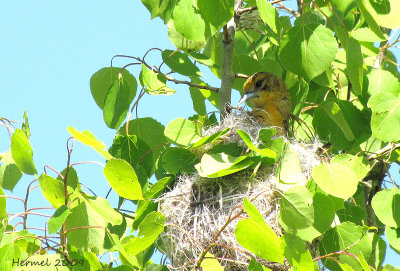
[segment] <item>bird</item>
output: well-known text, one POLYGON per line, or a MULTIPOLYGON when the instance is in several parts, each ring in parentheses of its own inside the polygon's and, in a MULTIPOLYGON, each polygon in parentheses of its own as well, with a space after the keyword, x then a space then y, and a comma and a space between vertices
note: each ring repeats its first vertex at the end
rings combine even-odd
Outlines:
POLYGON ((239 102, 239 105, 244 102, 249 100, 254 106, 254 107, 251 113, 261 124, 274 127, 277 131, 277 135, 287 135, 288 131, 288 121, 291 111, 292 104, 291 101, 290 94, 283 80, 274 74, 267 72, 257 72, 249 77, 243 86, 243 95, 239 102))

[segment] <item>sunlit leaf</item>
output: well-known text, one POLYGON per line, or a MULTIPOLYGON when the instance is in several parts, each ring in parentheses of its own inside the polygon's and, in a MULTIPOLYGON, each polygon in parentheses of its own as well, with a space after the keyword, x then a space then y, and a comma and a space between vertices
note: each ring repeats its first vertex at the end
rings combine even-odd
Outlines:
POLYGON ((385 189, 379 192, 373 197, 372 202, 372 206, 376 215, 382 223, 390 227, 396 228, 400 228, 400 190, 395 187, 391 189, 385 189))
POLYGON ((174 90, 170 88, 165 84, 166 81, 165 76, 164 78, 162 74, 157 73, 152 70, 149 70, 143 63, 142 65, 142 69, 140 74, 139 79, 140 84, 144 87, 147 92, 148 93, 152 95, 171 95, 175 93, 175 90, 174 90))
POLYGON ((12 157, 19 170, 20 170, 24 173, 31 175, 36 174, 37 172, 36 168, 33 161, 33 151, 26 135, 21 129, 16 129, 13 134, 11 138, 11 149, 12 157))

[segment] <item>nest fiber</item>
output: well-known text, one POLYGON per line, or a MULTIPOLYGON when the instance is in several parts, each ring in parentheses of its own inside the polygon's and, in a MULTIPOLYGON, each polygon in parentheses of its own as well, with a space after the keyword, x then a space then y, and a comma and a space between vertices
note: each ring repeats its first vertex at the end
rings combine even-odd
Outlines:
MULTIPOLYGON (((243 212, 233 220, 234 216, 240 213, 244 198, 249 198, 262 215, 266 224, 270 226, 279 237, 283 234, 278 222, 280 206, 280 195, 277 191, 275 173, 277 165, 266 167, 260 167, 255 177, 251 178, 252 170, 245 170, 226 176, 218 178, 203 178, 196 173, 189 175, 182 175, 178 177, 172 190, 162 195, 159 199, 159 210, 166 216, 166 229, 160 236, 159 249, 168 256, 172 268, 180 270, 191 270, 202 253, 210 244, 214 244, 209 252, 219 259, 220 264, 228 270, 246 270, 251 257, 257 258, 254 254, 239 245, 235 236, 235 231, 238 221, 249 217, 243 212)), ((243 130, 249 134, 254 144, 258 144, 257 140, 258 132, 262 127, 257 123, 246 113, 232 113, 225 118, 220 125, 211 128, 202 134, 212 134, 230 127, 229 133, 224 136, 223 143, 236 142, 240 145, 246 146, 234 130, 239 129, 243 130)), ((315 143, 302 147, 302 143, 290 143, 301 161, 306 160, 302 165, 303 176, 308 179, 312 168, 318 160, 315 151, 315 143)))

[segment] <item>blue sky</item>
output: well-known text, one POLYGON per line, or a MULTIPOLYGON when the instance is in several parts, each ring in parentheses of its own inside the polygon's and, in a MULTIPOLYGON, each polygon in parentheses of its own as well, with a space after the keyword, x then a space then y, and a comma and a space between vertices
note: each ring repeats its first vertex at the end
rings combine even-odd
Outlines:
MULTIPOLYGON (((167 27, 158 19, 150 21, 150 15, 139 0, 124 1, 120 0, 53 1, 44 0, 40 1, 0 1, 0 8, 0 54, 1 58, 0 71, 0 117, 21 121, 24 110, 28 112, 32 135, 31 142, 34 152, 34 160, 39 172, 43 173, 43 166, 48 165, 60 171, 66 166, 66 141, 70 137, 66 127, 71 126, 79 130, 89 130, 107 145, 111 146, 115 131, 106 127, 103 121, 102 112, 95 103, 90 93, 89 82, 91 75, 102 67, 109 66, 111 57, 117 54, 141 56, 150 48, 175 49, 167 37, 167 27)), ((172 86, 178 92, 171 96, 145 96, 139 105, 139 117, 153 117, 165 125, 170 121, 179 117, 188 117, 194 113, 188 89, 184 86, 172 86)), ((92 188, 98 195, 104 197, 109 187, 100 167, 94 164, 76 166, 81 182, 92 188)), ((102 158, 88 147, 76 142, 72 157, 73 162, 96 160, 103 162, 102 158)), ((28 183, 35 178, 27 176, 23 178, 15 188, 13 196, 24 197, 28 183)), ((29 207, 46 206, 38 188, 32 192, 29 207)), ((3 127, 0 131, 0 152, 6 151, 9 147, 8 133, 3 127)), ((13 206, 7 206, 9 212, 22 212, 22 204, 8 200, 13 206)), ((386 260, 400 266, 400 257, 392 253, 386 260)), ((158 52, 154 52, 149 57, 150 62, 157 65, 160 60, 158 52)), ((28 222, 42 227, 43 220, 32 217, 28 222)), ((118 59, 113 66, 122 66, 129 62, 125 59, 118 59)), ((134 67, 129 70, 137 76, 139 69, 134 67)), ((111 198, 114 203, 118 198, 113 193, 111 198)), ((217 84, 216 80, 211 80, 211 84, 217 84)))

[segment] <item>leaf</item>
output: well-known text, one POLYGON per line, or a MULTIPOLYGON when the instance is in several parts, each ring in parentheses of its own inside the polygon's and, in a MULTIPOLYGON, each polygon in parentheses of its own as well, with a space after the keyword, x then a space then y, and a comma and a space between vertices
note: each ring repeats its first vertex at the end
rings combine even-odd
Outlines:
POLYGON ((257 262, 253 257, 250 261, 248 268, 248 271, 266 271, 271 269, 268 269, 260 263, 258 262, 257 262))
POLYGON ((15 163, 13 159, 10 151, 6 151, 8 152, 3 153, 3 157, 1 158, 1 162, 5 164, 0 166, 0 186, 5 189, 12 191, 18 182, 21 178, 23 174, 20 170, 15 163))
POLYGON ((168 23, 168 36, 173 45, 174 45, 179 49, 186 51, 192 51, 190 50, 199 51, 205 46, 206 42, 205 40, 203 41, 194 41, 186 38, 178 32, 175 28, 174 22, 175 21, 171 20, 168 23))
POLYGON ((284 191, 285 191, 293 185, 296 184, 304 184, 308 180, 303 173, 301 167, 301 162, 297 153, 293 148, 291 144, 287 144, 279 166, 279 170, 276 171, 279 182, 278 187, 284 191))
POLYGON ((136 255, 153 244, 164 229, 165 217, 159 212, 153 212, 148 214, 139 226, 138 236, 129 240, 124 246, 127 253, 133 256, 136 255))
MULTIPOLYGON (((284 258, 283 253, 281 246, 281 241, 275 233, 263 220, 261 222, 260 215, 262 219, 262 215, 257 212, 258 214, 254 215, 248 219, 242 220, 239 221, 236 228, 235 235, 240 245, 252 252, 257 256, 269 261, 283 263, 284 258)), ((249 205, 247 209, 255 210, 255 207, 249 202, 245 205, 249 205)))
POLYGON ((111 207, 110 203, 107 199, 95 196, 91 197, 85 195, 82 197, 93 209, 94 210, 104 218, 104 220, 113 225, 119 225, 123 222, 123 218, 121 214, 113 208, 111 207))
POLYGON ((229 130, 229 128, 226 128, 226 129, 208 136, 204 137, 203 137, 198 140, 191 146, 189 147, 194 148, 195 148, 203 145, 214 141, 219 138, 223 135, 225 135, 229 130))
POLYGON ((158 73, 158 74, 152 70, 149 70, 143 63, 141 72, 139 76, 139 81, 141 85, 145 88, 146 92, 152 95, 171 95, 175 93, 175 90, 174 90, 170 88, 165 84, 166 80, 163 76, 162 74, 158 73))
MULTIPOLYGON (((52 177, 45 174, 42 174, 39 178, 39 184, 43 194, 46 199, 51 203, 53 207, 57 209, 63 205, 65 204, 65 195, 64 186, 63 182, 60 181, 52 177)), ((71 191, 68 189, 69 192, 73 192, 71 191)))
POLYGON ((66 205, 61 205, 55 212, 48 222, 48 229, 50 234, 54 234, 55 233, 60 229, 62 225, 65 221, 69 214, 71 214, 71 213, 66 205))
MULTIPOLYGON (((129 122, 128 133, 130 135, 136 135, 138 139, 136 148, 131 150, 137 152, 132 155, 138 159, 143 159, 142 163, 145 168, 147 173, 150 178, 154 170, 154 165, 153 161, 157 161, 158 158, 162 152, 168 144, 168 141, 164 134, 165 127, 155 119, 147 117, 148 118, 137 118, 129 122)), ((126 122, 117 133, 120 135, 126 135, 126 122)))
POLYGON ((397 97, 400 93, 400 84, 399 79, 394 76, 393 74, 388 71, 381 69, 372 69, 370 73, 368 73, 367 77, 369 82, 367 92, 369 96, 373 96, 374 94, 381 93, 390 93, 397 97))
POLYGON ((368 163, 364 157, 360 156, 356 156, 349 154, 339 154, 332 158, 331 163, 339 163, 346 166, 351 167, 354 172, 360 181, 361 180, 369 173, 370 169, 370 167, 368 163))
MULTIPOLYGON (((118 81, 119 75, 121 68, 115 67, 105 67, 93 74, 90 80, 90 87, 91 93, 97 105, 102 109, 103 109, 106 97, 112 85, 117 81, 118 81)), ((125 69, 121 73, 127 87, 130 91, 129 100, 132 101, 136 94, 137 86, 136 78, 125 69)))
POLYGON ((103 172, 106 178, 110 185, 117 194, 122 197, 127 199, 134 200, 141 200, 143 199, 141 187, 136 174, 132 167, 124 160, 118 159, 110 159, 103 170, 103 172))
POLYGON ((26 135, 21 129, 16 129, 13 134, 11 138, 11 149, 12 157, 18 169, 27 174, 32 175, 36 174, 37 172, 36 168, 33 161, 33 151, 26 135))
POLYGON ((274 7, 269 2, 261 0, 257 0, 256 2, 259 12, 261 18, 272 30, 275 34, 279 34, 280 26, 279 16, 278 13, 274 7))
POLYGON ((98 140, 90 131, 86 130, 82 132, 77 131, 77 130, 72 127, 67 128, 72 137, 84 144, 91 147, 106 159, 108 160, 113 158, 111 154, 106 150, 106 146, 103 142, 98 140))
POLYGON ((175 7, 173 14, 173 20, 176 31, 184 37, 188 39, 193 41, 204 42, 212 35, 212 31, 209 23, 205 21, 197 7, 195 1, 191 0, 181 0, 175 7))
POLYGON ((265 157, 267 157, 275 160, 277 157, 277 156, 276 152, 268 148, 260 149, 255 146, 252 142, 250 137, 247 133, 240 129, 236 129, 236 130, 239 135, 243 140, 246 145, 249 149, 258 153, 265 157))
MULTIPOLYGON (((369 258, 372 250, 372 244, 368 237, 364 232, 365 230, 361 227, 349 222, 344 222, 325 233, 319 245, 319 249, 320 255, 323 255, 347 249, 347 253, 332 255, 335 258, 341 262, 341 263, 350 265, 353 269, 351 270, 363 270, 360 264, 354 256, 346 255, 349 253, 355 255, 362 253, 365 258, 369 258)), ((323 259, 322 261, 326 268, 333 270, 340 270, 334 261, 327 259, 323 259)))
POLYGON ((152 153, 150 148, 142 139, 138 139, 136 135, 129 136, 123 135, 117 135, 114 139, 113 143, 109 150, 113 157, 122 159, 128 162, 134 169, 142 166, 146 173, 146 177, 151 176, 154 171, 154 162, 152 153))
POLYGON ((300 229, 305 228, 312 225, 314 221, 314 215, 313 200, 312 195, 306 187, 296 185, 286 191, 283 195, 281 199, 281 203, 280 216, 282 220, 289 228, 294 229, 300 229))
POLYGON ((141 0, 144 6, 148 9, 151 14, 151 19, 153 19, 156 17, 160 16, 165 10, 168 7, 169 1, 163 0, 141 0))
POLYGON ((326 70, 334 59, 337 51, 337 43, 331 31, 323 26, 315 23, 305 25, 295 26, 289 30, 287 34, 283 37, 280 48, 279 56, 282 64, 287 70, 304 77, 308 82, 326 70))
POLYGON ((328 142, 333 142, 335 149, 348 149, 354 144, 359 144, 368 139, 371 135, 370 128, 368 124, 368 119, 369 115, 362 112, 350 102, 348 101, 333 99, 328 99, 320 104, 320 106, 315 109, 312 123, 321 139, 328 142))
POLYGON ((82 202, 75 207, 71 209, 71 214, 69 214, 65 222, 66 226, 68 242, 71 245, 81 250, 86 251, 91 251, 97 254, 101 252, 103 246, 105 234, 105 229, 106 223, 101 215, 94 211, 86 202, 82 202))
MULTIPOLYGON (((7 217, 8 219, 8 214, 6 208, 6 197, 4 196, 5 194, 1 186, 0 187, 0 220, 2 224, 7 217)), ((4 230, 3 225, 0 225, 0 236, 4 236, 3 235, 4 230)))
POLYGON ((363 81, 363 58, 360 45, 356 40, 352 38, 348 38, 347 42, 346 51, 346 61, 347 63, 346 72, 352 85, 352 89, 356 95, 361 95, 362 91, 363 81))
POLYGON ((198 77, 202 76, 202 74, 196 65, 192 63, 187 54, 177 51, 168 50, 164 50, 163 52, 162 50, 162 56, 163 60, 167 66, 171 68, 172 70, 185 76, 198 77))
POLYGON ((165 170, 169 173, 175 175, 187 173, 188 174, 192 173, 195 169, 194 166, 197 160, 194 154, 188 150, 181 148, 170 148, 165 151, 161 157, 162 161, 162 165, 165 170))
POLYGON ((324 193, 320 192, 316 192, 313 196, 314 221, 313 225, 307 228, 297 230, 297 235, 304 240, 311 243, 315 238, 320 236, 326 232, 330 228, 333 221, 335 217, 335 206, 333 201, 330 196, 324 193))
POLYGON ((368 1, 362 0, 356 0, 357 5, 360 10, 361 13, 365 19, 368 24, 370 29, 379 37, 383 39, 384 39, 384 37, 381 30, 379 26, 372 15, 371 15, 370 11, 365 5, 365 3, 368 1))
POLYGON ((217 259, 216 260, 215 256, 208 252, 207 253, 204 259, 201 264, 200 267, 204 271, 221 271, 225 270, 221 265, 217 259))
POLYGON ((398 19, 400 15, 400 5, 399 1, 395 0, 385 0, 381 1, 364 1, 366 7, 371 14, 371 16, 375 19, 377 23, 383 27, 394 29, 400 27, 400 23, 398 19))
POLYGON ((145 200, 146 201, 140 201, 138 204, 136 212, 136 216, 132 226, 133 230, 136 230, 145 217, 150 213, 154 211, 157 211, 157 208, 158 204, 154 199, 158 198, 162 193, 175 179, 172 177, 166 177, 158 181, 153 185, 145 192, 143 196, 145 200))
POLYGON ((189 89, 193 105, 193 110, 194 108, 195 112, 201 116, 203 116, 207 115, 207 111, 205 101, 206 99, 198 88, 190 87, 189 88, 189 89))
POLYGON ((381 222, 387 226, 395 228, 400 228, 400 190, 395 187, 391 189, 385 189, 379 192, 373 197, 372 202, 372 206, 376 215, 381 222))
POLYGON ((312 176, 315 181, 321 189, 325 192, 329 194, 343 199, 347 199, 352 196, 356 192, 359 180, 357 176, 351 168, 347 166, 337 163, 331 163, 329 164, 322 164, 317 166, 313 168, 312 172, 312 176))
POLYGON ((103 110, 103 117, 105 122, 108 127, 114 129, 118 129, 124 120, 129 109, 130 104, 134 98, 130 98, 131 92, 127 83, 123 78, 118 78, 109 89, 105 98, 103 110))
POLYGON ((370 28, 366 27, 362 28, 360 28, 355 30, 351 32, 350 33, 353 38, 359 41, 374 42, 382 41, 386 40, 376 35, 370 28))
POLYGON ((167 138, 171 141, 179 146, 188 146, 201 138, 200 134, 201 130, 200 124, 196 122, 181 118, 179 118, 170 122, 166 127, 164 133, 167 138))
POLYGON ((400 228, 385 227, 385 233, 386 237, 389 242, 390 246, 398 253, 400 253, 400 228))
POLYGON ((254 163, 252 160, 245 156, 236 157, 228 155, 224 153, 215 153, 213 154, 204 154, 201 159, 200 163, 196 164, 195 167, 199 174, 199 175, 203 177, 214 178, 225 176, 242 170, 247 168, 254 163))
POLYGON ((314 266, 310 252, 306 248, 305 244, 300 238, 295 235, 289 233, 285 233, 282 238, 284 245, 284 255, 292 267, 299 271, 306 271, 313 270, 313 266, 314 266))
POLYGON ((396 141, 400 140, 400 134, 397 132, 400 127, 400 99, 391 93, 383 92, 385 93, 378 93, 374 95, 370 98, 368 102, 368 106, 372 109, 373 113, 371 119, 371 123, 372 133, 374 137, 383 141, 396 141))
POLYGON ((221 0, 217 1, 211 0, 196 0, 198 11, 201 15, 204 20, 214 26, 216 30, 220 29, 233 17, 234 13, 234 1, 228 0, 221 0))

